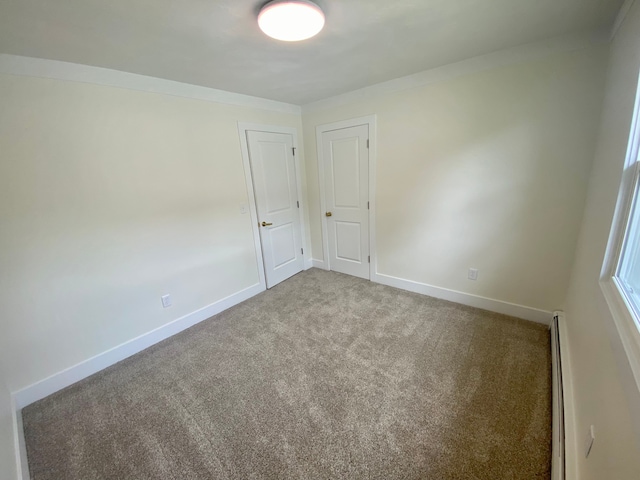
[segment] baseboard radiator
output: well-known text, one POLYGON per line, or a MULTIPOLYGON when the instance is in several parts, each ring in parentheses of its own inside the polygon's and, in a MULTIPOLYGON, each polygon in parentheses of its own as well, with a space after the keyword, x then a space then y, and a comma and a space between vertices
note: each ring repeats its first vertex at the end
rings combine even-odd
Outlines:
POLYGON ((559 323, 564 320, 564 315, 559 312, 554 312, 551 328, 552 379, 552 480, 565 480, 565 435, 564 406, 562 372, 562 364, 559 328, 559 323))

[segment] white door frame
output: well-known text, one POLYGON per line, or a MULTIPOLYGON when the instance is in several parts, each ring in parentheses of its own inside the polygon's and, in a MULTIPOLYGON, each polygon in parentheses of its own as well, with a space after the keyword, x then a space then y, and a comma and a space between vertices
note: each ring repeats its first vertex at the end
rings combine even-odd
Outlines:
POLYGON ((373 280, 377 271, 376 239, 375 235, 376 227, 375 223, 376 201, 376 192, 375 188, 376 182, 377 138, 376 114, 326 124, 316 126, 317 161, 318 165, 322 235, 323 241, 323 247, 324 269, 331 270, 329 255, 329 242, 327 224, 327 220, 324 214, 326 207, 325 179, 322 134, 330 131, 363 125, 368 125, 369 133, 369 213, 369 252, 371 259, 369 267, 369 279, 373 280))
POLYGON ((259 279, 259 283, 262 289, 266 291, 266 282, 264 262, 259 228, 257 211, 247 138, 247 131, 258 131, 262 132, 288 134, 292 135, 295 150, 294 161, 296 172, 296 185, 298 197, 300 204, 299 212, 303 253, 304 269, 310 268, 311 261, 310 252, 307 244, 305 231, 307 223, 305 216, 305 205, 302 186, 301 163, 302 149, 298 147, 298 130, 294 127, 286 127, 242 122, 238 122, 238 129, 240 140, 245 179, 254 241, 259 279))

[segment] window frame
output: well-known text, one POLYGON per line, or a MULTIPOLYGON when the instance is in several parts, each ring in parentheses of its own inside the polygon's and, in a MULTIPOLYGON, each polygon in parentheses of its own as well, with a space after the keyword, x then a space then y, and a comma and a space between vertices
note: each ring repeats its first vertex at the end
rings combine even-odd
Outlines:
POLYGON ((631 191, 628 201, 628 205, 625 209, 624 226, 621 237, 620 246, 617 252, 615 265, 615 269, 612 275, 613 280, 619 289, 629 307, 636 326, 640 331, 640 301, 632 299, 632 294, 626 284, 629 284, 623 279, 622 270, 628 270, 628 262, 633 264, 640 253, 640 249, 628 250, 632 241, 640 238, 640 216, 638 212, 640 209, 640 157, 636 156, 636 160, 629 168, 633 168, 633 175, 631 183, 631 191))
POLYGON ((635 384, 636 392, 640 392, 640 304, 634 306, 618 276, 622 267, 623 255, 634 230, 640 229, 640 218, 635 225, 633 221, 634 207, 640 208, 640 77, 637 86, 633 114, 625 161, 609 238, 599 281, 601 291, 613 321, 619 342, 629 366, 635 384))

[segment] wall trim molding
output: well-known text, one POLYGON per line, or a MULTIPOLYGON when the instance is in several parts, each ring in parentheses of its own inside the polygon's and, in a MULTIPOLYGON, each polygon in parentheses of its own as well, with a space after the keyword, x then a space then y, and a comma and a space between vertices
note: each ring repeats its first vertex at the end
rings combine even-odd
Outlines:
POLYGON ((312 267, 317 268, 324 270, 329 270, 327 266, 325 261, 313 258, 312 259, 312 267))
POLYGON ((428 85, 493 68, 510 65, 560 52, 574 51, 606 43, 615 36, 635 0, 626 0, 622 7, 610 32, 572 34, 501 50, 430 69, 309 103, 302 106, 268 99, 160 78, 81 64, 0 53, 0 74, 36 77, 79 82, 195 99, 218 103, 298 115, 339 106, 356 101, 428 85))
POLYGON ((303 114, 319 111, 340 106, 358 101, 420 87, 495 68, 507 66, 546 57, 552 54, 580 50, 607 43, 610 35, 609 30, 605 31, 566 35, 489 53, 391 80, 306 104, 301 106, 303 114))
POLYGON ((99 85, 201 100, 218 103, 298 115, 301 115, 301 107, 296 105, 217 89, 105 68, 59 61, 5 54, 0 54, 0 73, 5 74, 62 80, 99 85))
POLYGON ((634 3, 635 0, 626 0, 620 9, 616 18, 610 34, 610 41, 613 41, 624 21, 626 17, 634 3))
POLYGON ((552 312, 526 306, 457 291, 379 273, 376 273, 372 276, 371 281, 393 287, 469 306, 503 314, 550 326, 552 319, 552 312))
POLYGON ((252 297, 265 290, 261 284, 255 284, 229 296, 130 340, 35 383, 12 393, 17 411, 28 405, 96 373, 149 347, 252 297))

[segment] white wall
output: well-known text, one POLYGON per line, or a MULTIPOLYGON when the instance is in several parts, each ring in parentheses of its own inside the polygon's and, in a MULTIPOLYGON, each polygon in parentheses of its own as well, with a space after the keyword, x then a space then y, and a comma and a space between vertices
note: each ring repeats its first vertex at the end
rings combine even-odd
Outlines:
POLYGON ((0 361, 9 366, 6 383, 13 392, 259 282, 250 214, 240 214, 240 205, 248 202, 236 121, 301 127, 299 115, 218 104, 212 102, 69 81, 0 74, 0 225, 0 298, 3 344, 0 361), (173 307, 162 309, 159 296, 168 293, 173 296, 173 307))
POLYGON ((604 105, 596 153, 574 267, 566 304, 566 315, 571 368, 576 402, 574 415, 569 417, 568 434, 572 444, 577 445, 579 451, 568 451, 568 478, 586 480, 616 479, 621 480, 640 478, 640 442, 633 430, 634 417, 640 416, 640 403, 628 404, 622 381, 624 373, 617 365, 608 333, 613 325, 611 315, 603 306, 602 295, 598 283, 617 198, 630 130, 640 64, 640 4, 636 1, 611 46, 604 105), (595 426, 596 438, 590 457, 586 460, 582 451, 583 440, 591 423, 595 426))
POLYGON ((378 273, 548 311, 558 308, 564 300, 582 213, 601 105, 607 48, 602 46, 555 53, 540 58, 524 60, 411 89, 344 102, 325 101, 303 109, 313 258, 323 259, 315 126, 370 114, 377 114, 377 243, 378 273), (467 279, 468 267, 479 268, 479 279, 475 282, 467 279))

